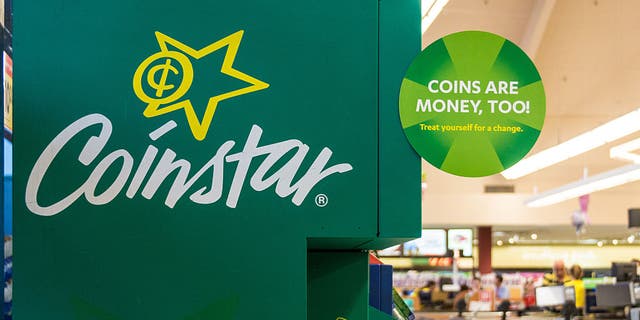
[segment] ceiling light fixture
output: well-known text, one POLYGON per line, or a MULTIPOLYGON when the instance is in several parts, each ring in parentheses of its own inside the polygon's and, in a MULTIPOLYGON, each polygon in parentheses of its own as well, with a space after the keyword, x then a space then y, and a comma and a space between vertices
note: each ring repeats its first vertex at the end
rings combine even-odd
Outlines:
POLYGON ((630 161, 636 163, 640 163, 640 155, 631 152, 640 149, 640 139, 635 139, 633 140, 611 148, 610 151, 610 156, 612 159, 616 159, 630 161))
POLYGON ((515 239, 511 238, 508 239, 509 244, 514 244, 515 243, 515 239))
POLYGON ((495 243, 499 246, 502 246, 503 245, 503 241, 501 240, 499 240, 495 243))
POLYGON ((640 109, 635 110, 591 130, 550 148, 544 150, 522 160, 508 169, 503 171, 502 174, 506 179, 516 179, 586 152, 640 130, 640 109))
POLYGON ((532 240, 537 240, 538 236, 536 233, 532 233, 530 236, 532 240))
POLYGON ((635 241, 635 237, 634 235, 630 235, 629 237, 628 235, 627 242, 629 243, 633 243, 635 241))
POLYGON ((617 239, 613 239, 612 242, 613 245, 618 245, 619 241, 617 239))
POLYGON ((603 247, 604 244, 603 241, 598 241, 597 244, 598 247, 603 247))
POLYGON ((610 188, 635 181, 640 180, 640 164, 632 164, 612 170, 574 182, 565 185, 536 195, 531 197, 524 202, 529 207, 541 207, 561 202, 566 200, 575 198, 598 191, 610 188))
POLYGON ((424 34, 435 20, 449 1, 450 0, 421 0, 422 16, 422 33, 424 34))

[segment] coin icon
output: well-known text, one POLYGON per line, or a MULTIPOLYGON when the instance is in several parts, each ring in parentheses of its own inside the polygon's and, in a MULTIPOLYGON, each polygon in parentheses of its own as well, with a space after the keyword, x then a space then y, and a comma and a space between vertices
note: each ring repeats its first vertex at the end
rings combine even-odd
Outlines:
POLYGON ((171 103, 179 99, 186 94, 192 83, 193 79, 193 68, 189 58, 180 52, 172 51, 161 51, 150 56, 141 63, 134 74, 133 83, 135 93, 139 99, 145 102, 158 105, 171 103), (145 91, 145 80, 148 89, 145 91))

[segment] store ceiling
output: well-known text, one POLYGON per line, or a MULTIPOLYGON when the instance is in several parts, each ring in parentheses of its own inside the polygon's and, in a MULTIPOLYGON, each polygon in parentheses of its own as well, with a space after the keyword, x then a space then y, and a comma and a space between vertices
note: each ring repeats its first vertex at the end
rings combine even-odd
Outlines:
MULTIPOLYGON (((564 0, 560 1, 542 0, 450 0, 441 13, 423 35, 423 47, 449 33, 466 30, 482 30, 499 34, 522 46, 533 59, 541 74, 547 97, 547 107, 545 124, 539 139, 529 155, 557 144, 640 107, 640 41, 636 40, 640 32, 640 1, 628 0, 564 0)), ((453 224, 493 225, 497 228, 523 228, 511 215, 523 214, 522 221, 528 225, 524 228, 548 229, 551 238, 571 237, 570 213, 579 207, 576 199, 537 210, 531 210, 520 204, 537 190, 541 192, 581 179, 585 170, 592 175, 627 165, 624 161, 609 159, 609 149, 624 142, 640 137, 639 132, 550 167, 521 178, 509 181, 498 175, 478 179, 462 178, 443 173, 423 161, 423 168, 428 184, 423 202, 423 224, 427 226, 453 224), (492 214, 485 221, 476 217, 484 215, 489 202, 502 202, 500 195, 484 194, 484 186, 489 185, 513 185, 516 193, 509 196, 511 207, 499 214, 492 214), (453 212, 456 220, 448 222, 439 211, 453 212), (545 217, 538 220, 530 215, 545 217)), ((635 182, 592 194, 589 214, 594 225, 587 229, 594 233, 600 229, 603 237, 608 233, 621 235, 629 232, 626 228, 626 208, 640 205, 640 182, 635 182)))

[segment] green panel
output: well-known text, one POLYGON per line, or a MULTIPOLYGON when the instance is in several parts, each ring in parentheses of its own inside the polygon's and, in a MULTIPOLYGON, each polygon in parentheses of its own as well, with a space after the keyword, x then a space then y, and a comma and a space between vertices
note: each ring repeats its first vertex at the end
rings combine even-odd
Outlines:
POLYGON ((364 252, 346 252, 328 251, 326 252, 310 252, 308 257, 308 274, 309 278, 308 287, 308 320, 338 319, 341 317, 345 319, 368 319, 368 304, 369 298, 368 294, 369 278, 368 254, 364 252))
POLYGON ((374 238, 346 238, 328 237, 326 238, 309 238, 307 242, 308 244, 308 248, 319 248, 324 250, 357 249, 364 248, 368 243, 372 242, 374 238))
MULTIPOLYGON (((112 318, 117 319, 281 319, 284 300, 289 318, 306 319, 306 243, 308 237, 373 238, 377 232, 377 174, 376 112, 366 112, 377 105, 377 1, 255 1, 251 3, 159 0, 110 3, 79 1, 25 1, 15 4, 16 24, 16 153, 16 239, 16 283, 15 314, 18 319, 112 318), (170 51, 197 51, 244 30, 232 67, 270 86, 220 102, 204 139, 197 139, 183 109, 163 114, 142 114, 151 107, 133 91, 134 73, 145 60, 162 50, 156 34, 157 30, 174 40, 167 42, 170 51), (210 204, 195 204, 190 197, 203 187, 209 192, 213 174, 221 168, 210 169, 171 207, 165 203, 178 173, 172 173, 152 197, 142 195, 149 177, 165 152, 190 163, 190 178, 228 141, 236 141, 228 155, 241 152, 254 124, 262 129, 259 147, 295 139, 310 148, 293 180, 299 180, 326 146, 332 153, 325 167, 347 163, 354 169, 330 175, 317 183, 299 205, 294 204, 294 194, 279 196, 274 185, 258 192, 250 181, 267 156, 254 156, 235 208, 229 206, 231 183, 239 168, 236 162, 226 159, 220 200, 210 204), (85 183, 99 161, 115 150, 132 160, 132 171, 113 200, 92 204, 82 195, 67 208, 48 217, 34 214, 25 204, 27 181, 36 161, 52 140, 71 123, 90 114, 102 114, 114 127, 108 142, 97 155, 87 167, 77 159, 90 137, 100 134, 100 125, 91 126, 71 139, 49 166, 35 199, 43 208, 59 201, 85 183), (129 198, 125 194, 149 144, 159 151, 139 189, 129 198), (173 119, 178 126, 154 142, 148 134, 173 119), (313 200, 319 193, 328 196, 328 206, 317 206, 313 200), (254 288, 278 293, 256 296, 254 288)), ((203 119, 209 98, 247 87, 248 82, 220 71, 230 49, 229 44, 199 59, 192 55, 193 83, 188 94, 196 118, 203 119)), ((184 82, 189 74, 182 69, 179 76, 171 73, 162 81, 161 72, 143 79, 142 90, 184 82)), ((110 188, 125 162, 120 157, 95 183, 98 196, 110 188)), ((265 175, 269 177, 290 162, 297 150, 286 153, 265 175)))
POLYGON ((358 247, 361 248, 365 248, 371 250, 380 250, 391 247, 398 244, 413 240, 420 236, 411 235, 411 236, 392 238, 394 237, 378 238, 374 239, 358 247))
POLYGON ((14 313, 19 320, 40 319, 307 319, 339 311, 348 319, 367 319, 367 253, 335 253, 336 259, 306 261, 308 248, 358 249, 420 235, 419 161, 402 136, 396 104, 402 74, 419 45, 419 2, 413 0, 387 4, 372 0, 342 1, 274 1, 230 2, 150 0, 114 3, 54 0, 45 2, 26 0, 15 3, 15 186, 16 282, 14 313), (342 289, 346 279, 352 284, 339 301, 326 290, 330 279, 342 289), (336 301, 334 309, 322 309, 326 301, 336 301), (337 170, 325 176, 316 170, 337 170), (173 161, 175 168, 159 166, 173 161), (65 136, 74 127, 79 132, 65 136))
POLYGON ((393 317, 373 307, 369 307, 368 311, 369 317, 368 319, 371 320, 390 320, 394 319, 393 317))
MULTIPOLYGON (((379 220, 380 218, 379 238, 419 238, 421 230, 421 215, 420 158, 412 148, 402 131, 399 115, 398 100, 400 86, 405 72, 414 57, 420 50, 420 21, 420 0, 395 1, 391 0, 381 0, 380 5, 380 73, 379 89, 380 101, 380 137, 379 156, 380 166, 379 220)), ((379 248, 375 241, 366 246, 371 249, 379 248)))

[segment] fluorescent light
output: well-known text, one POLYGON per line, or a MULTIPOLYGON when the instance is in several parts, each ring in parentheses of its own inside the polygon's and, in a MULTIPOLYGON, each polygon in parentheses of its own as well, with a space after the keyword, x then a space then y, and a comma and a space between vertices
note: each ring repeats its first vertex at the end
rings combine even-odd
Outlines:
POLYGON ((449 1, 450 0, 422 0, 421 4, 422 8, 422 33, 424 34, 431 25, 435 20, 449 1))
POLYGON ((535 154, 522 160, 501 173, 507 179, 516 179, 550 166, 596 148, 605 144, 623 137, 635 132, 640 131, 640 108, 575 137, 564 142, 535 154))
POLYGON ((635 181, 640 180, 640 164, 632 164, 612 170, 571 183, 558 188, 547 191, 529 198, 524 203, 530 207, 540 207, 550 205, 597 191, 610 188, 635 181))
POLYGON ((421 17, 423 18, 428 14, 432 7, 435 2, 435 0, 422 0, 421 3, 421 17))
POLYGON ((636 163, 640 163, 640 155, 631 152, 640 149, 640 139, 636 139, 626 143, 616 146, 610 149, 610 157, 614 159, 627 160, 636 163))

